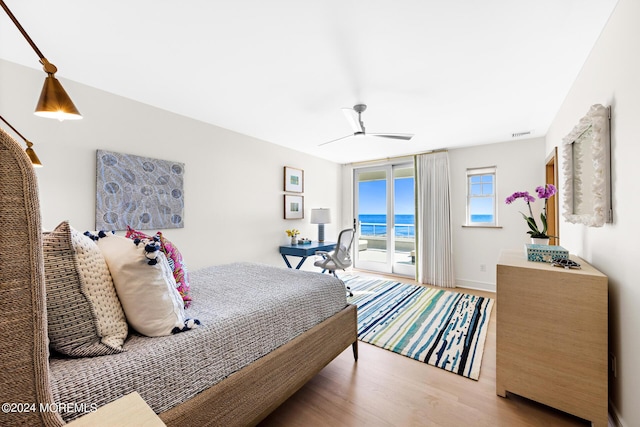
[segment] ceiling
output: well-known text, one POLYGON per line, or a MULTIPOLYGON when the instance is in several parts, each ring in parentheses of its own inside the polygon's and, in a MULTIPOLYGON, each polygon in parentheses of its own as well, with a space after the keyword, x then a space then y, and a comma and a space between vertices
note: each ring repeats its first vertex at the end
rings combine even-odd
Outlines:
MULTIPOLYGON (((72 80, 189 117, 343 164, 435 150, 512 140, 512 133, 532 132, 521 138, 543 137, 618 0, 395 0, 287 0, 185 1, 151 0, 95 2, 83 0, 4 0, 50 62, 59 67, 58 78, 72 80), (372 137, 348 138, 322 146, 318 145, 353 132, 340 109, 359 103, 369 105, 362 117, 368 132, 413 133, 411 142, 372 137)), ((38 69, 37 57, 4 13, 0 12, 0 58, 38 69)))

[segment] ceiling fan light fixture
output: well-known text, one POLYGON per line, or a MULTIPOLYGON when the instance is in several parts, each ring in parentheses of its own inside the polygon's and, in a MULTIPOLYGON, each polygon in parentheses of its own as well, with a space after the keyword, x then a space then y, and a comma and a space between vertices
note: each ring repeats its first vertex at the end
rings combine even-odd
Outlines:
POLYGON ((361 115, 367 108, 367 104, 357 104, 350 108, 342 108, 342 110, 350 124, 354 132, 352 135, 349 135, 326 142, 319 144, 319 146, 323 146, 346 138, 353 137, 361 138, 367 135, 398 140, 409 140, 415 135, 411 134, 402 134, 380 133, 373 133, 367 134, 361 115))
POLYGON ((360 119, 360 115, 355 111, 355 108, 341 108, 351 128, 354 132, 354 134, 359 132, 363 132, 364 130, 362 126, 362 123, 360 119))
POLYGON ((359 114, 360 114, 366 110, 367 109, 367 105, 365 104, 357 104, 353 106, 353 110, 359 114))

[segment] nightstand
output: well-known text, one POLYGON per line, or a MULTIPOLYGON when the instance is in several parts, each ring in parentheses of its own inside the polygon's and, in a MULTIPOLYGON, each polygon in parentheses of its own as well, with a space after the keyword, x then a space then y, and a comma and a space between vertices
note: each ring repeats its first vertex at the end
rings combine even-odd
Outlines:
POLYGON ((124 427, 128 426, 153 427, 167 427, 163 422, 154 412, 140 396, 136 391, 99 408, 97 411, 90 413, 70 422, 67 426, 72 427, 106 427, 119 426, 124 427))

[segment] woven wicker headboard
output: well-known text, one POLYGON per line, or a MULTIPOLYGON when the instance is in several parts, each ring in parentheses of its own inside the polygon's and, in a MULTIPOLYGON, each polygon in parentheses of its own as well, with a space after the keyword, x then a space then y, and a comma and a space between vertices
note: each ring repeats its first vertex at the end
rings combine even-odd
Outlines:
POLYGON ((0 403, 35 404, 27 410, 17 405, 8 409, 22 409, 21 412, 0 412, 0 425, 59 426, 65 424, 57 413, 39 410, 41 404, 52 403, 49 381, 46 312, 40 210, 36 177, 28 157, 17 142, 0 128, 0 305, 2 312, 0 319, 0 403))

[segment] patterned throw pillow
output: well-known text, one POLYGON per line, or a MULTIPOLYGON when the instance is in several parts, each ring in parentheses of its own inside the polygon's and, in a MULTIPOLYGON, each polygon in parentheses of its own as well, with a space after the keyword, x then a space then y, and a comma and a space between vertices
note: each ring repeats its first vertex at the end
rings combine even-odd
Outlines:
POLYGON ((68 221, 64 221, 51 232, 44 233, 43 240, 45 275, 47 299, 48 334, 51 348, 62 354, 79 357, 105 355, 123 352, 123 345, 128 333, 128 326, 109 271, 101 252, 93 241, 70 227, 68 221))
MULTIPOLYGON (((190 306, 192 300, 190 294, 190 287, 187 269, 182 256, 177 247, 170 241, 164 237, 159 230, 156 234, 160 241, 162 251, 166 256, 170 266, 171 266, 178 290, 184 302, 184 307, 187 308, 190 306)), ((128 225, 125 237, 132 239, 151 239, 154 237, 133 229, 128 225)))
POLYGON ((166 257, 162 251, 153 246, 154 242, 146 239, 137 242, 130 239, 112 234, 105 235, 101 234, 97 244, 105 258, 111 272, 117 293, 123 307, 127 319, 130 325, 141 334, 152 337, 163 336, 190 329, 200 322, 185 317, 184 303, 176 288, 176 283, 166 257))

